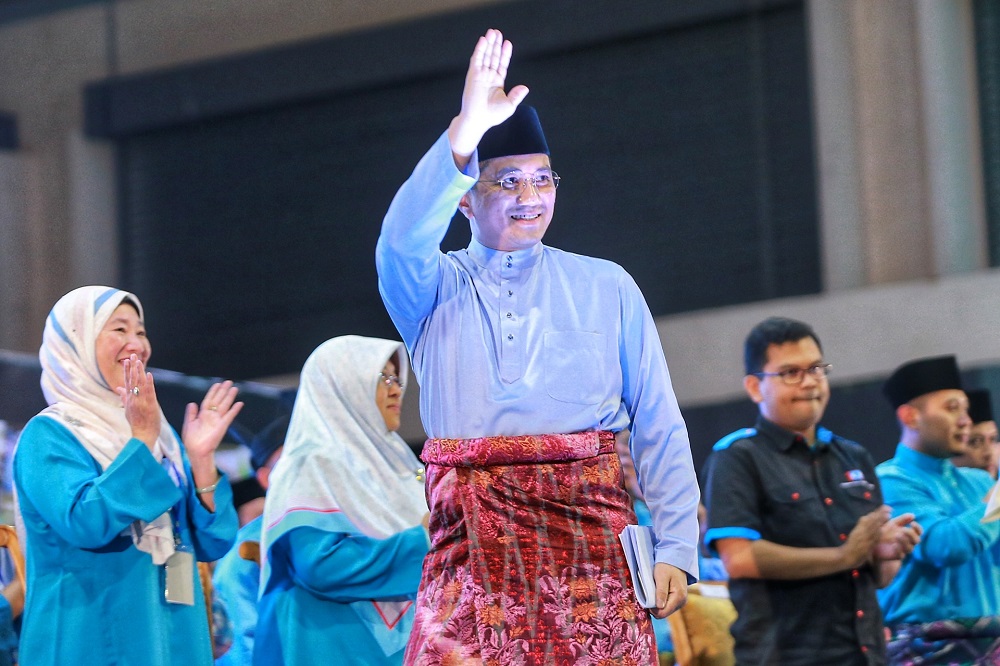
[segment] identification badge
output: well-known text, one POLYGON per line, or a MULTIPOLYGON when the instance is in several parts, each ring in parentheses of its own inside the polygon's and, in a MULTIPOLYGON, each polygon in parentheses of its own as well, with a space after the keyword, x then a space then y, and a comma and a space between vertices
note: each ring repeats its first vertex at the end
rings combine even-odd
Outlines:
POLYGON ((179 550, 169 557, 165 564, 165 599, 168 603, 181 604, 190 606, 194 605, 194 557, 192 553, 179 550))

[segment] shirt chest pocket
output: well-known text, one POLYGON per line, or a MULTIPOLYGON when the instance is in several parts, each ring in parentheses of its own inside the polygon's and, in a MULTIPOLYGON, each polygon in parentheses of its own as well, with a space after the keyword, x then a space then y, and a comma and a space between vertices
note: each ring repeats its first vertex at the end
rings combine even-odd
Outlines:
POLYGON ((827 524, 823 499, 814 485, 792 484, 786 482, 774 484, 766 489, 770 506, 766 520, 767 531, 771 533, 770 539, 781 544, 800 547, 809 547, 817 545, 813 540, 816 534, 825 534, 827 524))
POLYGON ((842 492, 850 503, 854 506, 858 507, 865 513, 876 509, 879 505, 876 490, 874 485, 866 480, 859 480, 857 481, 845 482, 841 484, 842 492))
POLYGON ((579 404, 598 404, 606 392, 605 387, 607 382, 605 356, 606 336, 602 333, 575 331, 549 331, 544 334, 544 381, 547 394, 557 401, 579 404))
POLYGON ((766 491, 775 511, 786 512, 799 510, 804 507, 810 506, 821 503, 820 494, 814 486, 805 484, 793 484, 785 482, 772 485, 766 491))

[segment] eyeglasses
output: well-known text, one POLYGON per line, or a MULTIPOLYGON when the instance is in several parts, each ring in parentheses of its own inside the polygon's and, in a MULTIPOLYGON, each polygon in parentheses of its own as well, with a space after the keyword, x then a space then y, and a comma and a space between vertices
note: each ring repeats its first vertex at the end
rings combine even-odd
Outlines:
POLYGON ((776 372, 763 372, 751 373, 754 375, 761 378, 770 376, 779 377, 784 384, 789 385, 796 385, 801 384, 807 374, 818 380, 827 377, 832 367, 831 363, 813 365, 807 368, 790 368, 776 372))
POLYGON ((401 391, 404 387, 404 384, 397 375, 387 375, 381 372, 378 375, 380 382, 384 384, 387 388, 392 386, 394 383, 401 391))
POLYGON ((544 192, 557 189, 559 185, 561 178, 556 172, 552 171, 547 173, 543 172, 532 175, 526 175, 519 172, 510 173, 499 179, 495 180, 484 180, 476 181, 479 183, 490 184, 499 186, 502 190, 520 193, 529 182, 538 192, 544 192))

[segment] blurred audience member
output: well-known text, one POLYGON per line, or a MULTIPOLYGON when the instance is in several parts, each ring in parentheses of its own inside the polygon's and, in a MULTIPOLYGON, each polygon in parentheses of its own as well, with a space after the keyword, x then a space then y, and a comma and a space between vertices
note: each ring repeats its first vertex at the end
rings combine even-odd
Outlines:
POLYGON ((969 402, 969 414, 972 424, 965 452, 951 459, 957 467, 969 467, 985 470, 996 480, 998 475, 998 457, 1000 457, 1000 442, 998 442, 998 428, 993 416, 990 391, 983 389, 975 389, 966 391, 969 402))
POLYGON ((237 512, 238 521, 241 528, 263 515, 266 491, 261 485, 257 478, 256 473, 233 483, 233 502, 237 512))
POLYGON ((216 594, 227 610, 233 627, 233 643, 228 652, 215 661, 217 666, 243 666, 251 663, 258 618, 257 604, 260 586, 260 567, 258 563, 244 558, 239 551, 244 542, 260 542, 263 530, 263 500, 269 485, 270 473, 282 453, 284 441, 288 426, 288 416, 281 416, 250 441, 251 463, 254 471, 250 493, 237 508, 241 521, 241 526, 234 546, 216 565, 213 577, 213 584, 216 594), (262 490, 258 498, 252 489, 253 485, 262 490))
POLYGON ((728 581, 729 575, 722 559, 712 555, 705 542, 705 538, 708 528, 708 518, 707 509, 703 503, 699 502, 698 511, 698 518, 700 531, 699 542, 699 561, 700 581, 728 581))
POLYGON ((18 650, 20 618, 24 607, 24 592, 18 579, 12 575, 11 582, 4 586, 0 595, 0 666, 13 666, 18 663, 18 650))
MULTIPOLYGON (((628 430, 622 430, 615 434, 616 450, 621 461, 624 486, 632 501, 638 525, 652 526, 652 521, 649 509, 644 500, 642 492, 629 446, 630 435, 628 430)), ((670 625, 666 618, 651 617, 657 646, 657 650, 660 654, 673 652, 674 648, 670 633, 670 625)), ((704 571, 700 570, 701 575, 704 576, 704 571)))

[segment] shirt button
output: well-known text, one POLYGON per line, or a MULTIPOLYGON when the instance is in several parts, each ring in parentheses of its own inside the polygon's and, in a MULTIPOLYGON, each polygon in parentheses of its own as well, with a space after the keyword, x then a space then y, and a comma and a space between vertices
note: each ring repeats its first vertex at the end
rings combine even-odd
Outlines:
POLYGON ((863 618, 864 616, 864 611, 862 610, 857 610, 856 614, 858 618, 863 618))
POLYGON ((828 498, 830 497, 824 499, 824 503, 828 506, 832 505, 834 503, 833 502, 832 498, 828 498))
POLYGON ((508 296, 512 296, 513 295, 513 291, 512 290, 508 290, 507 294, 508 296))
POLYGON ((840 540, 842 541, 846 541, 847 537, 847 535, 843 533, 842 532, 839 536, 840 540))
POLYGON ((507 337, 508 340, 511 341, 512 341, 514 336, 512 334, 508 334, 507 337))
POLYGON ((793 492, 791 496, 791 497, 793 500, 797 500, 800 498, 800 494, 797 492, 793 492))
POLYGON ((512 318, 512 314, 511 312, 507 312, 506 316, 509 320, 510 319, 512 318))
POLYGON ((853 569, 851 573, 852 577, 854 578, 858 578, 860 575, 860 573, 858 569, 853 569))
POLYGON ((864 498, 866 499, 870 499, 871 497, 871 493, 867 491, 864 494, 864 498))
POLYGON ((863 653, 867 653, 868 649, 867 646, 861 646, 861 652, 863 653))

